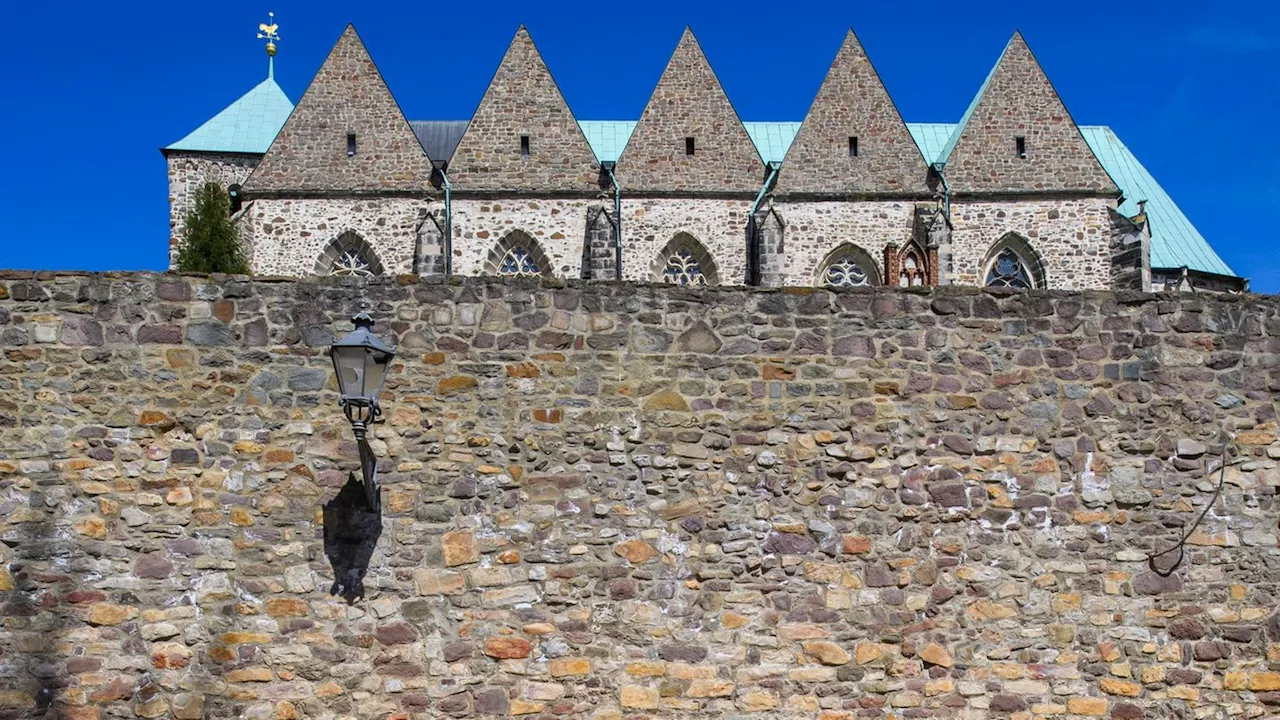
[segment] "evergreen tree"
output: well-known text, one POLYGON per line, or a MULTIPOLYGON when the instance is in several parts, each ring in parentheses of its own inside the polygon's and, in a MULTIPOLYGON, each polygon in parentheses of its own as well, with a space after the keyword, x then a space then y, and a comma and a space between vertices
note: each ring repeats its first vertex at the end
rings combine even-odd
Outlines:
POLYGON ((178 255, 177 268, 182 272, 249 274, 250 269, 241 244, 238 231, 230 218, 230 199, 225 190, 217 183, 208 182, 196 191, 194 209, 188 214, 178 255))

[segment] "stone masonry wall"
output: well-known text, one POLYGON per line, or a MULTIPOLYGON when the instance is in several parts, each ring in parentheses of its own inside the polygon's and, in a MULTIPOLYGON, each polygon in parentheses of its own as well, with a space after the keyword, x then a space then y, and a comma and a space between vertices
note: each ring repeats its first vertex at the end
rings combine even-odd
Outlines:
POLYGON ((765 180, 765 169, 758 152, 692 32, 686 28, 640 117, 617 163, 618 179, 625 192, 673 194, 696 193, 756 193, 765 180), (687 138, 694 139, 694 155, 687 154, 687 138))
POLYGON ((776 192, 782 197, 799 193, 826 195, 865 194, 930 195, 927 164, 854 32, 850 29, 790 147, 778 179, 776 192), (856 156, 851 155, 850 138, 857 138, 856 156))
POLYGON ((786 283, 795 286, 819 285, 824 262, 832 251, 846 243, 858 246, 869 254, 882 281, 885 276, 883 248, 891 242, 903 247, 912 239, 915 203, 908 201, 862 201, 856 202, 777 202, 774 206, 786 222, 783 253, 786 283))
POLYGON ((384 193, 425 195, 430 193, 431 163, 353 26, 349 24, 312 80, 244 188, 250 196, 263 193, 284 194, 307 193, 345 194, 350 193, 384 193), (348 135, 354 135, 355 153, 349 151, 348 135))
POLYGON ((187 216, 194 208, 194 194, 205 182, 214 181, 225 189, 233 184, 243 184, 259 160, 259 156, 228 154, 171 152, 167 156, 170 216, 170 236, 169 263, 171 268, 176 267, 177 255, 187 216))
POLYGON ((242 234, 253 242, 252 267, 256 274, 306 277, 316 274, 317 262, 328 246, 346 231, 355 232, 374 249, 387 275, 412 272, 417 230, 422 221, 420 214, 428 206, 424 201, 408 198, 369 198, 349 199, 257 199, 248 206, 241 221, 242 234))
POLYGON ((588 208, 600 202, 588 200, 504 198, 488 200, 454 199, 452 203, 453 217, 453 231, 454 273, 460 275, 484 275, 489 255, 510 232, 519 231, 534 239, 552 262, 551 275, 556 278, 580 278, 588 208))
POLYGON ((1042 200, 1021 199, 986 202, 953 200, 951 207, 952 229, 950 250, 952 259, 951 282, 971 285, 981 283, 990 248, 1009 232, 1020 234, 1040 255, 1044 265, 1046 281, 1050 289, 1105 289, 1111 286, 1111 264, 1110 249, 1114 230, 1108 209, 1114 207, 1114 200, 1102 198, 1067 200, 1042 200))
POLYGON ((456 191, 483 190, 505 192, 574 192, 592 194, 599 193, 599 166, 591 148, 527 30, 522 26, 514 38, 451 158, 449 172, 456 191), (529 138, 529 154, 523 156, 521 136, 529 138))
POLYGON ((979 98, 946 162, 945 173, 953 193, 1034 193, 1050 191, 1088 192, 1116 198, 1120 192, 1082 136, 1072 117, 1020 33, 1015 32, 983 88, 979 98), (1025 157, 1018 157, 1016 140, 1019 136, 1025 139, 1025 157))
POLYGON ((723 285, 740 285, 745 282, 747 257, 746 238, 748 215, 751 205, 749 200, 711 199, 628 199, 624 193, 622 201, 623 278, 639 282, 655 281, 654 267, 660 253, 678 233, 688 233, 704 246, 715 262, 719 283, 723 285))
POLYGON ((67 275, 4 273, 0 287, 0 718, 508 718, 1017 718, 1264 718, 1280 709, 1280 624, 1275 393, 1280 387, 1280 302, 1275 298, 1088 294, 714 289, 501 280, 290 283, 145 274, 67 275), (351 606, 327 594, 333 576, 322 552, 321 508, 357 463, 349 429, 338 408, 325 348, 363 307, 377 318, 377 333, 400 347, 383 398, 387 421, 373 430, 383 484, 384 528, 366 579, 367 596, 351 606), (1167 579, 1148 568, 1146 554, 1169 547, 1213 503, 1167 579), (1232 434, 1222 492, 1214 495, 1224 431, 1232 434))

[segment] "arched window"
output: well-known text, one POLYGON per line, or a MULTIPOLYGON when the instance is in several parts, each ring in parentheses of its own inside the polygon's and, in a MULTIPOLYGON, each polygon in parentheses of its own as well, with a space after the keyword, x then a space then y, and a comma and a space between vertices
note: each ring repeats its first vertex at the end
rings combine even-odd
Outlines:
POLYGON ((1020 289, 1045 288, 1045 277, 1044 266, 1034 248, 1021 236, 1011 233, 993 245, 988 254, 983 273, 983 285, 987 287, 999 287, 1020 289))
POLYGON ((819 268, 817 280, 819 285, 831 287, 854 287, 880 284, 879 273, 871 256, 861 248, 846 242, 830 253, 819 268))
POLYGON ((706 249, 697 239, 687 233, 678 233, 667 245, 655 260, 653 271, 655 281, 682 286, 702 286, 718 284, 718 275, 715 263, 706 249))
POLYGON ((504 277, 551 277, 551 262, 535 239, 519 230, 508 233, 490 252, 486 267, 486 274, 504 277))
POLYGON ((898 287, 917 287, 927 284, 928 272, 927 261, 916 244, 912 241, 904 247, 899 257, 899 271, 897 281, 898 287))
POLYGON ((355 232, 347 231, 331 242, 318 260, 315 271, 316 275, 369 277, 383 274, 383 268, 379 259, 369 244, 355 232))

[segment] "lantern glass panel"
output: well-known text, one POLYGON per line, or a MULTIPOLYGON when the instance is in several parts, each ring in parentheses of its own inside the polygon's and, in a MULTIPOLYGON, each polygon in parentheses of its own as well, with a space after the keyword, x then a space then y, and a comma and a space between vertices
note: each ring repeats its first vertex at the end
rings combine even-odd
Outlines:
POLYGON ((341 396, 348 399, 361 397, 366 383, 365 359, 368 351, 361 347, 337 347, 333 354, 333 359, 341 396))
POLYGON ((367 350, 365 366, 365 385, 366 397, 371 400, 376 400, 380 394, 386 378, 386 371, 392 356, 375 350, 367 350))

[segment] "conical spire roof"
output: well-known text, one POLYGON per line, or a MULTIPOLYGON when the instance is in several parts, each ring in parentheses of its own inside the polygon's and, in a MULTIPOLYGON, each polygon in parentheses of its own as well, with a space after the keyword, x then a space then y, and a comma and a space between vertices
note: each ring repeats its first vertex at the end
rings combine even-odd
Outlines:
POLYGON ((525 27, 521 26, 509 46, 450 161, 449 173, 455 190, 534 191, 571 191, 598 192, 599 171, 595 156, 548 68, 525 27))
POLYGON ((756 149, 691 30, 687 27, 617 162, 619 181, 625 189, 635 192, 757 192, 764 178, 764 166, 756 149))
POLYGON ((254 172, 245 183, 245 193, 351 193, 427 193, 432 170, 431 163, 354 28, 348 25, 254 172))
POLYGON ((1089 147, 1061 99, 1020 33, 1016 31, 940 155, 950 187, 954 193, 1096 192, 1100 194, 1119 194, 1117 187, 1089 147))
POLYGON ((777 194, 845 195, 852 194, 880 195, 927 194, 928 167, 925 160, 855 33, 849 30, 787 154, 780 171, 777 194))

